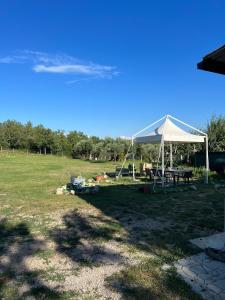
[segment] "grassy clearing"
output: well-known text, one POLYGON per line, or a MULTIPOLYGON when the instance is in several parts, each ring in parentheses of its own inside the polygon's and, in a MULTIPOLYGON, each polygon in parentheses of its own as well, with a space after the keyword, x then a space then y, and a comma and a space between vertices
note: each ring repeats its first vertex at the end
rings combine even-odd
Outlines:
MULTIPOLYGON (((19 153, 17 154, 10 154, 8 155, 0 154, 0 166, 1 170, 0 179, 1 183, 0 192, 0 201, 4 202, 6 199, 5 203, 1 209, 1 213, 7 216, 14 215, 15 212, 28 213, 32 216, 32 214, 43 213, 69 207, 74 204, 74 198, 66 197, 57 197, 54 192, 57 187, 66 183, 69 181, 71 175, 84 175, 88 177, 91 177, 99 173, 99 171, 106 171, 111 169, 112 163, 91 163, 78 160, 73 160, 68 158, 62 157, 38 155, 31 155, 27 156, 19 153)), ((79 201, 78 197, 76 202, 83 205, 83 201, 79 201)))
POLYGON ((0 203, 1 222, 0 227, 0 298, 17 299, 15 295, 21 294, 21 300, 32 294, 37 299, 84 299, 111 298, 116 299, 121 296, 126 299, 200 299, 174 273, 163 271, 161 266, 198 251, 189 244, 188 239, 211 234, 223 230, 223 194, 215 190, 213 185, 206 186, 196 183, 197 191, 191 190, 151 194, 143 194, 139 190, 143 183, 134 183, 127 179, 102 186, 99 193, 95 195, 65 196, 55 196, 55 189, 68 182, 71 175, 82 175, 88 178, 105 171, 113 170, 115 165, 109 162, 105 163, 99 162, 92 163, 63 157, 32 155, 27 156, 21 153, 13 153, 8 155, 0 154, 0 203), (94 287, 95 279, 102 284, 97 291, 94 287), (92 289, 90 279, 94 282, 92 289))

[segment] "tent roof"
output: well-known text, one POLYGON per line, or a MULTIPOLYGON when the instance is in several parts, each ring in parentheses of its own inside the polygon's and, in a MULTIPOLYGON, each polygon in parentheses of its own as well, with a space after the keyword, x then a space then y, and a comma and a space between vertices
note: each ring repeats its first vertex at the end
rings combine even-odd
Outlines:
POLYGON ((156 143, 160 143, 163 137, 165 143, 203 143, 205 138, 203 135, 198 135, 192 134, 186 131, 185 131, 176 125, 167 117, 166 118, 162 125, 158 127, 153 131, 148 134, 148 135, 137 137, 134 140, 135 142, 140 144, 143 143, 148 143, 152 144, 156 143))
POLYGON ((223 46, 209 54, 205 56, 201 62, 197 64, 198 69, 217 73, 225 75, 225 45, 223 45, 223 46))

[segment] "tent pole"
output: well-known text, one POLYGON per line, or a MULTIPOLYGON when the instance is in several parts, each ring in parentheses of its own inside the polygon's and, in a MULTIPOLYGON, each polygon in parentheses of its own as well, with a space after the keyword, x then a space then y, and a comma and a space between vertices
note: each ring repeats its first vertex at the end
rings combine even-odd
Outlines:
POLYGON ((154 178, 153 190, 155 190, 156 181, 156 177, 158 173, 159 162, 162 150, 162 141, 161 141, 159 150, 157 163, 156 170, 154 177, 154 178))
POLYGON ((162 187, 164 187, 164 175, 165 171, 164 160, 164 139, 162 139, 162 187))
POLYGON ((173 152, 172 144, 171 142, 170 145, 170 167, 172 170, 173 166, 173 153, 172 150, 173 152))
POLYGON ((191 129, 192 129, 198 132, 199 133, 200 133, 206 136, 206 135, 207 134, 202 131, 184 122, 170 115, 168 115, 169 117, 182 124, 183 125, 184 125, 190 128, 191 129))
POLYGON ((135 173, 134 158, 134 139, 132 136, 132 159, 133 163, 132 164, 132 169, 133 179, 135 182, 135 173))
POLYGON ((205 183, 208 184, 208 180, 209 166, 209 161, 208 146, 208 135, 206 135, 205 139, 206 153, 206 172, 205 183))
POLYGON ((126 162, 130 149, 132 145, 132 143, 130 143, 129 147, 126 154, 122 165, 120 170, 118 174, 118 176, 119 178, 121 174, 124 166, 126 162))
POLYGON ((148 129, 161 121, 167 117, 167 115, 164 116, 158 120, 151 124, 147 126, 138 132, 133 135, 133 137, 135 137, 144 131, 148 129))

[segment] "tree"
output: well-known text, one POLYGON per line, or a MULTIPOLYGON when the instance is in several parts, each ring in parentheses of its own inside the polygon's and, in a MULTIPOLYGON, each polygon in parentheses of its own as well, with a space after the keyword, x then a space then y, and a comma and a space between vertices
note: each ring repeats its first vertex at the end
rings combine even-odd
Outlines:
POLYGON ((64 153, 68 153, 68 150, 69 146, 67 138, 64 132, 60 130, 59 130, 53 133, 53 151, 55 154, 59 154, 63 155, 64 153))
POLYGON ((71 145, 71 150, 75 147, 77 143, 81 141, 82 139, 86 139, 87 137, 87 136, 83 134, 85 133, 75 131, 71 131, 67 136, 68 144, 71 145))
POLYGON ((27 151, 29 150, 31 151, 33 149, 35 141, 34 132, 33 127, 31 122, 27 122, 24 126, 23 128, 24 134, 24 142, 23 147, 27 149, 27 151))
POLYGON ((135 157, 140 160, 142 161, 144 157, 145 153, 145 150, 144 145, 140 144, 137 144, 135 148, 136 152, 135 150, 135 157))
POLYGON ((42 125, 39 125, 34 128, 35 144, 38 149, 39 149, 40 155, 43 151, 45 155, 46 154, 52 151, 53 151, 54 140, 53 133, 50 129, 46 128, 42 125))
POLYGON ((82 140, 75 145, 72 154, 72 156, 75 158, 91 159, 91 155, 93 147, 93 144, 91 140, 85 139, 83 140, 82 140))
POLYGON ((2 151, 2 148, 8 148, 9 146, 7 139, 5 134, 4 125, 3 123, 0 123, 0 147, 2 151))
POLYGON ((20 148, 24 143, 25 136, 24 135, 23 129, 23 125, 20 123, 16 121, 11 121, 9 120, 3 123, 3 125, 4 135, 7 143, 10 148, 12 149, 16 148, 20 148))
POLYGON ((104 142, 102 141, 103 142, 99 142, 95 144, 93 144, 92 153, 92 155, 94 158, 101 159, 105 160, 106 158, 106 154, 104 146, 104 142))
POLYGON ((214 152, 219 151, 225 151, 225 117, 219 116, 218 117, 214 116, 213 116, 207 126, 207 132, 209 140, 209 151, 214 152))

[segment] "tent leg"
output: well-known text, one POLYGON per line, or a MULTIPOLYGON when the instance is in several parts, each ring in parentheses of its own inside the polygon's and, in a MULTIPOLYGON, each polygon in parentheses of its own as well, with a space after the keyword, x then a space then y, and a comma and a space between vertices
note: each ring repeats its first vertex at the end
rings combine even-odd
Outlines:
POLYGON ((132 167, 132 171, 133 179, 135 182, 135 172, 134 157, 134 140, 132 137, 132 162, 133 160, 132 167))
POLYGON ((130 150, 132 145, 132 143, 130 143, 129 147, 126 154, 122 165, 118 175, 118 179, 121 175, 121 173, 125 164, 130 150))
POLYGON ((172 142, 170 145, 170 167, 172 170, 173 166, 173 153, 172 150, 173 152, 172 146, 172 142))
POLYGON ((205 179, 205 183, 208 184, 208 180, 209 166, 209 161, 208 146, 208 136, 206 135, 205 139, 206 153, 206 170, 205 179))
POLYGON ((162 187, 164 187, 164 178, 165 180, 164 175, 165 171, 164 160, 164 140, 162 140, 162 187))

